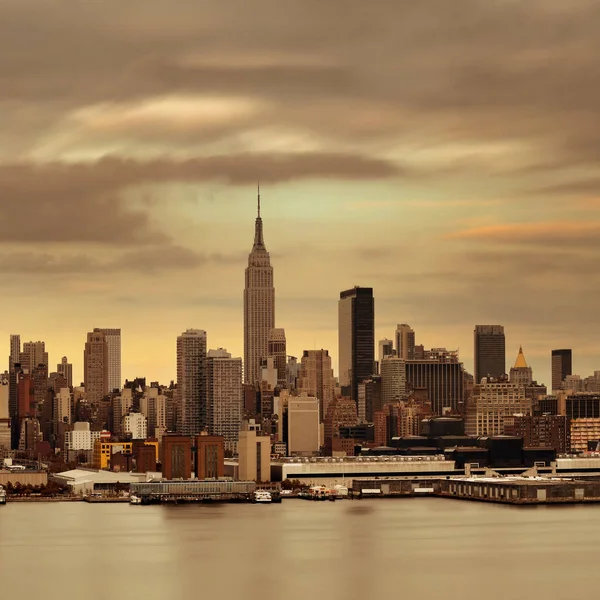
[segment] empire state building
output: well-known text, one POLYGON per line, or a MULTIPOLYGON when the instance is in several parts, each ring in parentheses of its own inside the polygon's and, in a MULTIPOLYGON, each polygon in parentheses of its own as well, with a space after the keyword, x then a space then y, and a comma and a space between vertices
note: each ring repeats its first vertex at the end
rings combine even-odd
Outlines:
POLYGON ((248 266, 245 271, 244 310, 244 379, 246 383, 254 384, 261 379, 261 360, 266 358, 268 354, 268 341, 270 332, 275 326, 275 290, 273 284, 273 269, 270 263, 270 256, 264 244, 262 220, 260 214, 260 189, 258 195, 258 213, 255 223, 255 233, 253 247, 248 259, 248 266))

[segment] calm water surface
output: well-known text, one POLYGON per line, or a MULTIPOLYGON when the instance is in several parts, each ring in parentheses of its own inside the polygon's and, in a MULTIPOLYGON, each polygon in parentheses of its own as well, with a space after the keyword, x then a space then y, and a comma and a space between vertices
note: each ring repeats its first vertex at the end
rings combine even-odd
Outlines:
POLYGON ((519 508, 427 498, 397 500, 371 500, 316 503, 289 500, 280 505, 190 505, 173 507, 114 505, 10 503, 0 508, 0 598, 45 599, 165 599, 227 598, 260 600, 401 598, 405 600, 451 599, 571 599, 593 595, 600 583, 600 506, 519 508))

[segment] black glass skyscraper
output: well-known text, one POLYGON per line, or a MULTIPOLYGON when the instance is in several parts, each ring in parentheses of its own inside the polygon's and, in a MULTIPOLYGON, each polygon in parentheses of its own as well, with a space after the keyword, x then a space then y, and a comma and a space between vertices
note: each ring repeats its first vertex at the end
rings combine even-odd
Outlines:
POLYGON ((552 379, 552 390, 555 391, 561 389, 563 381, 565 380, 567 376, 572 375, 572 349, 557 349, 552 351, 551 367, 552 379))
POLYGON ((374 311, 373 288, 355 287, 340 293, 339 308, 339 362, 340 386, 349 390, 349 395, 353 400, 358 401, 358 384, 374 374, 375 358, 374 311))
POLYGON ((505 336, 503 326, 499 325, 476 325, 474 333, 474 360, 475 382, 476 384, 480 383, 481 379, 488 376, 497 379, 506 374, 505 336))

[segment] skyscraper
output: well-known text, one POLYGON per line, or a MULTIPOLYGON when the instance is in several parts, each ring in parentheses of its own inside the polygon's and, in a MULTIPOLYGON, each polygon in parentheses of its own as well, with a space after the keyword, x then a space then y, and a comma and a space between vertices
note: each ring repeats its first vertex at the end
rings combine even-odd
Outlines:
POLYGON ((358 384, 373 375, 375 369, 374 306, 373 289, 357 287, 341 292, 338 307, 339 361, 339 370, 340 386, 349 388, 351 398, 358 402, 358 384))
POLYGON ((563 381, 565 380, 567 376, 572 375, 572 349, 558 349, 552 350, 551 357, 552 387, 553 392, 561 389, 563 381))
POLYGON ((237 450, 242 419, 242 358, 232 358, 231 354, 222 348, 215 350, 209 350, 204 362, 205 385, 207 398, 208 427, 210 435, 223 436, 225 451, 235 454, 237 450))
POLYGON ((394 344, 393 340, 383 339, 384 340, 379 340, 378 345, 378 357, 377 357, 380 365, 382 361, 386 356, 392 356, 394 353, 394 344))
POLYGON ((108 377, 108 346, 105 334, 97 329, 88 333, 84 351, 84 385, 87 401, 89 404, 101 401, 109 392, 108 377))
POLYGON ((335 392, 335 381, 332 368, 332 363, 328 350, 321 349, 319 350, 306 350, 303 352, 297 386, 298 391, 307 395, 315 397, 319 400, 320 419, 322 423, 326 415, 329 404, 333 400, 335 392))
POLYGON ((109 391, 120 390, 122 386, 121 371, 121 328, 99 328, 98 331, 104 333, 108 346, 108 379, 109 391))
POLYGON ((71 388, 73 384, 72 379, 72 364, 68 362, 67 356, 61 358, 61 363, 57 364, 57 373, 63 376, 66 381, 69 388, 71 388))
POLYGON ((21 346, 20 335, 16 334, 10 334, 10 344, 9 367, 9 372, 12 373, 14 372, 14 365, 20 363, 21 346))
POLYGON ((275 290, 273 284, 273 269, 270 263, 270 256, 265 246, 263 234, 263 226, 260 214, 260 190, 258 196, 258 212, 255 224, 255 233, 253 247, 248 259, 248 266, 245 272, 244 307, 244 383, 256 384, 260 379, 261 369, 261 360, 268 356, 268 346, 269 334, 275 326, 275 290))
POLYGON ((181 435, 192 436, 197 435, 207 424, 206 397, 204 383, 204 361, 207 349, 207 336, 205 330, 188 329, 177 338, 177 396, 179 401, 178 424, 178 431, 181 435))
POLYGON ((287 388, 287 381, 286 370, 287 364, 286 341, 285 330, 281 328, 275 328, 270 331, 268 341, 268 357, 272 357, 274 362, 274 366, 277 372, 277 386, 281 389, 287 388))
POLYGON ((474 358, 475 384, 480 383, 481 379, 485 377, 491 377, 497 379, 506 374, 505 342, 504 327, 499 325, 476 325, 474 332, 474 358))
POLYGON ((415 358, 415 331, 407 324, 398 324, 395 334, 396 349, 396 353, 399 358, 406 360, 411 360, 415 358))

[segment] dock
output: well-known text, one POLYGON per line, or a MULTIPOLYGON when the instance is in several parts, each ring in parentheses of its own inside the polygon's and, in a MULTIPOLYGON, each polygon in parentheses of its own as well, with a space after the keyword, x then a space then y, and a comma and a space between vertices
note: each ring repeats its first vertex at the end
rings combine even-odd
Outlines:
POLYGON ((600 482, 567 478, 531 477, 486 476, 478 477, 423 479, 404 479, 400 480, 388 479, 354 480, 351 496, 355 499, 370 498, 381 498, 430 496, 470 501, 489 502, 525 506, 532 505, 600 503, 600 482))

